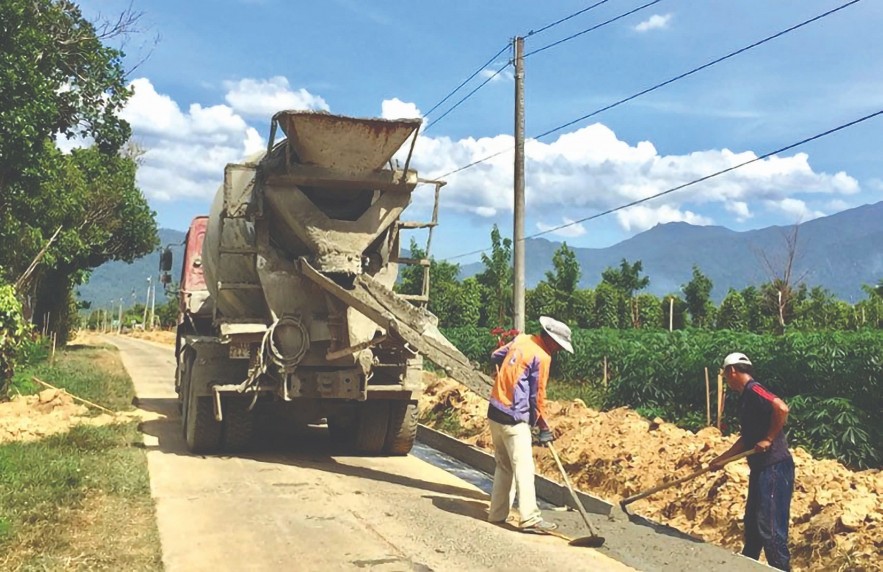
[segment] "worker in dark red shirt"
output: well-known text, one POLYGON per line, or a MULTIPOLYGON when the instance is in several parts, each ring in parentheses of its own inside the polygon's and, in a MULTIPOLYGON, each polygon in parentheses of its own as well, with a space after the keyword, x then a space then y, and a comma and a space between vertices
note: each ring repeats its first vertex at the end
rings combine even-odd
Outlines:
POLYGON ((744 353, 730 353, 723 362, 723 373, 729 387, 740 393, 739 404, 740 436, 730 449, 711 462, 711 467, 716 470, 722 467, 722 460, 753 448, 757 452, 748 458, 750 473, 748 495, 744 519, 744 547, 741 554, 757 560, 762 549, 770 566, 782 570, 790 570, 790 555, 787 542, 791 500, 794 483, 794 465, 783 430, 789 410, 785 403, 753 379, 752 363, 744 353))

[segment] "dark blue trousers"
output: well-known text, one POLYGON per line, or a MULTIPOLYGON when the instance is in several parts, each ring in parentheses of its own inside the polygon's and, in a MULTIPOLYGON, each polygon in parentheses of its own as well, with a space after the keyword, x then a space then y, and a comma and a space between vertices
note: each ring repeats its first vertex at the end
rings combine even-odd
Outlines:
POLYGON ((744 519, 744 546, 742 554, 757 560, 763 548, 769 566, 782 570, 790 570, 790 555, 788 547, 788 531, 790 516, 790 506, 794 483, 794 466, 793 459, 789 458, 783 461, 758 469, 752 468, 750 473, 748 497, 744 519))

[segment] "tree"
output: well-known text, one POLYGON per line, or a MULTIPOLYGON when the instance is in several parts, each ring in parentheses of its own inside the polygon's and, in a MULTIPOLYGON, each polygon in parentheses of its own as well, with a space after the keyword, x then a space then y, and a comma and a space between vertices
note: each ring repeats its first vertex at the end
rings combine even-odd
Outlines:
POLYGON ((645 288, 649 285, 649 277, 639 277, 642 270, 642 262, 638 261, 630 265, 626 259, 622 259, 619 270, 609 267, 602 272, 602 282, 609 284, 615 288, 622 294, 625 303, 629 309, 631 322, 633 327, 637 327, 639 320, 638 312, 633 302, 634 293, 645 288))
MULTIPOLYGON (((428 310, 439 318, 439 325, 443 327, 453 327, 467 325, 476 325, 479 321, 481 304, 478 285, 474 280, 462 284, 457 281, 460 271, 459 265, 443 261, 437 261, 433 257, 430 261, 429 274, 429 295, 428 310)), ((397 291, 403 294, 418 295, 422 293, 424 275, 422 266, 407 265, 401 268, 401 281, 396 287, 397 291)), ((426 257, 426 251, 418 245, 412 237, 409 248, 411 257, 421 259, 426 257)))
POLYGON ((692 278, 690 282, 681 287, 685 295, 688 312, 690 313, 692 325, 698 327, 702 327, 706 325, 708 316, 713 307, 710 298, 710 294, 713 287, 711 280, 701 272, 697 266, 693 264, 692 271, 692 278))
POLYGON ((637 321, 634 327, 648 329, 657 329, 667 327, 667 323, 664 324, 661 300, 657 296, 648 293, 644 293, 636 296, 633 300, 637 321))
POLYGON ((102 40, 127 33, 139 15, 127 10, 115 24, 104 26, 99 34, 93 24, 84 19, 77 5, 67 0, 5 0, 0 5, 0 53, 3 63, 0 78, 0 195, 10 202, 24 189, 15 184, 40 174, 35 169, 44 151, 44 141, 56 134, 91 138, 102 152, 115 153, 130 137, 130 127, 118 116, 131 92, 127 86, 121 51, 103 45, 102 40))
POLYGON ((627 312, 623 293, 619 290, 607 282, 601 282, 594 291, 594 313, 593 326, 599 328, 622 328, 627 322, 626 318, 627 312))
POLYGON ((544 281, 540 282, 532 295, 532 308, 534 316, 547 315, 568 323, 573 323, 577 321, 576 298, 577 286, 582 273, 574 252, 564 243, 553 255, 553 270, 546 272, 544 281))
POLYGON ((797 270, 799 258, 799 224, 795 224, 788 233, 783 232, 784 252, 777 256, 761 251, 759 257, 769 276, 769 282, 766 291, 773 292, 773 296, 767 296, 768 303, 774 304, 779 333, 783 333, 793 311, 795 290, 802 282, 806 274, 806 270, 798 275, 797 270))
POLYGON ((513 291, 512 246, 511 238, 502 239, 498 226, 494 225, 491 232, 491 256, 482 253, 481 260, 485 267, 484 271, 476 276, 477 283, 482 286, 483 294, 484 326, 511 326, 513 303, 512 297, 513 291))
POLYGON ((741 294, 737 291, 731 288, 721 303, 717 318, 717 328, 738 331, 745 331, 747 328, 748 320, 745 302, 741 294))

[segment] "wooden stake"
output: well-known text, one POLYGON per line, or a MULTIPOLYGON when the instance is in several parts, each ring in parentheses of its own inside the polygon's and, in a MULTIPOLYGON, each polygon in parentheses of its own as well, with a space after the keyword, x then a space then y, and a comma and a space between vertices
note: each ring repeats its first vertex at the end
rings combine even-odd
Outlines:
POLYGON ((707 420, 707 426, 711 426, 710 386, 708 369, 709 368, 705 367, 705 386, 706 390, 707 420))
POLYGON ((116 413, 104 407, 91 402, 71 394, 65 390, 54 386, 41 380, 36 377, 32 377, 33 380, 42 385, 50 389, 58 390, 59 391, 63 391, 69 395, 75 400, 79 401, 90 406, 94 407, 111 415, 115 416, 116 413))
POLYGON ((605 389, 608 387, 608 367, 607 356, 604 356, 603 365, 603 382, 605 389))
POLYGON ((57 333, 54 331, 51 335, 51 339, 52 343, 50 359, 50 366, 54 366, 55 353, 56 347, 56 337, 57 333))
POLYGON ((719 372, 717 380, 718 384, 717 393, 717 427, 720 431, 721 425, 722 398, 723 386, 723 377, 719 372))

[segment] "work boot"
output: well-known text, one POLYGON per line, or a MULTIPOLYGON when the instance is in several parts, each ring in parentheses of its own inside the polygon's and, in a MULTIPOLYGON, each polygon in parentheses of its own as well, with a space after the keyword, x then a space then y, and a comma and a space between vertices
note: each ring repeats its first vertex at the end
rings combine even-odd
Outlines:
POLYGON ((556 523, 551 522, 543 520, 540 520, 535 523, 522 527, 522 532, 538 533, 542 534, 543 533, 551 532, 557 530, 558 526, 556 523))

